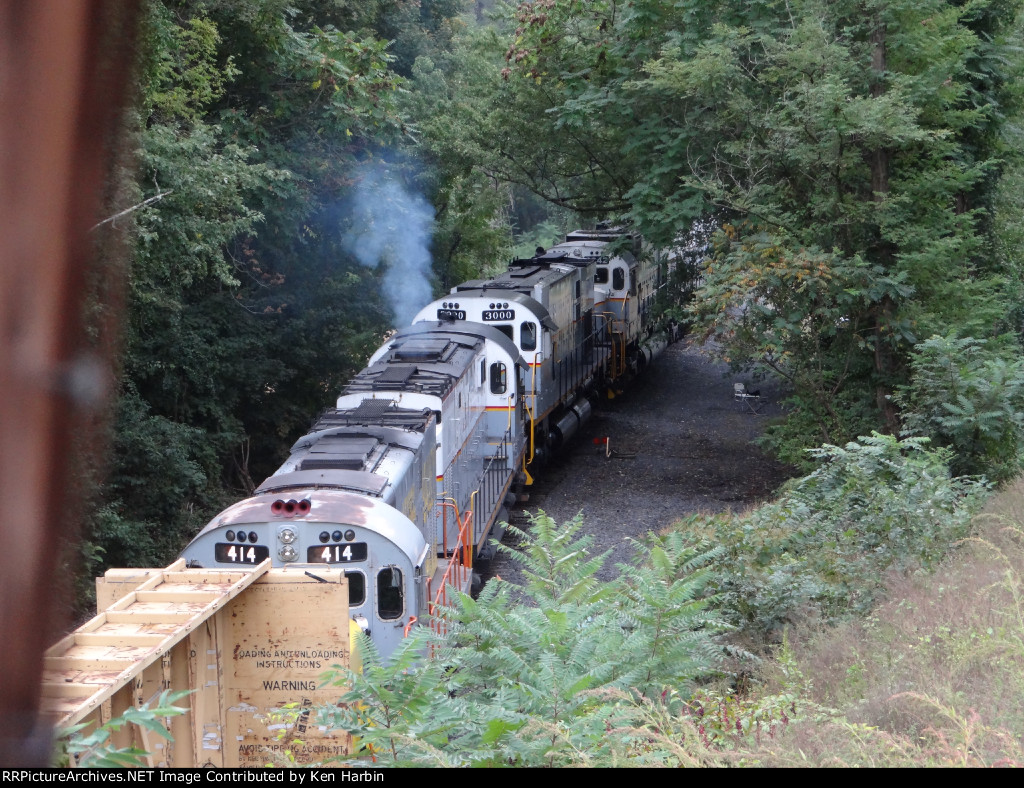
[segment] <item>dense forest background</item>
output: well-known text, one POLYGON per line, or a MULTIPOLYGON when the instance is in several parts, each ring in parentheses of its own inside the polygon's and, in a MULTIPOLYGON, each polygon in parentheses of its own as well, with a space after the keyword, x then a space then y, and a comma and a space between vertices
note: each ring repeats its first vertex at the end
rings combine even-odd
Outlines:
MULTIPOLYGON (((688 520, 638 550, 639 561, 612 584, 598 584, 580 522, 559 526, 540 516, 524 540, 525 589, 490 582, 480 599, 458 601, 442 660, 418 667, 416 637, 390 667, 366 655, 364 675, 338 677, 359 701, 334 720, 400 762, 491 765, 803 763, 810 752, 867 764, 1021 763, 1020 692, 1022 578, 1019 512, 991 512, 996 532, 972 531, 972 518, 989 489, 1019 475, 1024 447, 1022 69, 1021 3, 1010 0, 548 0, 513 3, 449 0, 146 0, 128 155, 110 183, 110 220, 127 239, 128 285, 111 468, 83 470, 93 501, 83 549, 83 579, 117 565, 164 565, 219 508, 252 490, 412 305, 569 229, 600 220, 629 223, 656 246, 697 250, 703 284, 689 303, 665 303, 734 365, 786 380, 788 417, 766 430, 765 445, 804 474, 758 511, 688 520), (998 555, 1006 575, 964 561, 878 619, 892 570, 924 576, 966 538, 998 555), (796 661, 784 633, 797 621, 849 628, 843 659, 831 641, 810 651, 824 696, 796 661), (801 718, 804 726, 792 749, 766 757, 761 743, 801 718), (367 238, 367 228, 417 242, 400 255, 367 238), (929 617, 945 599, 961 618, 954 626, 929 617), (991 690, 993 725, 974 711, 982 690, 991 690), (822 698, 849 701, 855 715, 826 708, 822 698), (962 601, 995 589, 1003 596, 975 606, 962 601), (914 704, 931 712, 909 720, 914 704)), ((86 317, 99 329, 106 316, 100 281, 86 317)))
POLYGON ((112 467, 88 480, 95 502, 85 542, 85 578, 110 565, 162 565, 214 512, 264 478, 397 320, 387 279, 396 263, 360 254, 351 238, 366 225, 388 224, 388 201, 413 201, 421 212, 426 288, 435 292, 504 263, 516 249, 554 240, 571 222, 628 221, 657 246, 683 242, 704 251, 704 287, 683 317, 718 343, 729 362, 786 378, 792 393, 789 419, 769 429, 767 444, 783 458, 810 471, 817 461, 804 450, 877 431, 923 435, 953 449, 953 470, 1004 481, 1019 469, 1024 374, 1019 358, 1022 313, 1019 4, 1010 0, 831 0, 526 2, 514 4, 452 0, 147 0, 136 77, 138 99, 128 132, 134 151, 111 186, 113 223, 128 229, 130 268, 112 467), (375 213, 365 208, 367 187, 384 202, 375 213))

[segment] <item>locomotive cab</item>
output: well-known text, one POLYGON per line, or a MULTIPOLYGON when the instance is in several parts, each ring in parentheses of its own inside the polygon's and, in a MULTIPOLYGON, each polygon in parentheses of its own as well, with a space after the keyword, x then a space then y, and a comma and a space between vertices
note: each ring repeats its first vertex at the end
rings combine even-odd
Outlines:
POLYGON ((551 250, 531 259, 513 261, 508 271, 493 279, 469 281, 454 288, 450 294, 420 310, 413 323, 437 320, 483 324, 503 333, 518 349, 525 364, 526 417, 529 440, 526 457, 528 463, 545 454, 548 448, 563 443, 591 413, 586 395, 605 366, 609 351, 603 338, 604 326, 594 315, 594 266, 603 244, 586 243, 551 250))
MULTIPOLYGON (((253 497, 230 506, 203 529, 181 553, 190 566, 233 568, 256 565, 269 558, 275 567, 301 567, 315 576, 318 567, 342 568, 348 582, 349 616, 367 632, 382 655, 389 654, 398 646, 413 618, 424 618, 428 611, 427 585, 441 569, 427 541, 408 518, 381 500, 316 486, 289 487, 286 476, 269 478, 253 497)), ((324 622, 324 627, 348 627, 348 622, 324 622)), ((329 484, 330 471, 323 471, 323 482, 329 484)))

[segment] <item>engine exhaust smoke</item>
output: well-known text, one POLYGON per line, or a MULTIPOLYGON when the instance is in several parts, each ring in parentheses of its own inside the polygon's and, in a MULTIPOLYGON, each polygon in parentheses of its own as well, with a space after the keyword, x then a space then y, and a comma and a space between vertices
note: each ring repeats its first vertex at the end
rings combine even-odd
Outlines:
POLYGON ((396 329, 409 325, 417 312, 432 299, 430 242, 434 225, 434 208, 420 195, 409 191, 404 184, 382 165, 370 170, 356 188, 352 200, 351 229, 343 235, 343 246, 363 265, 376 270, 384 264, 383 292, 392 310, 396 329))

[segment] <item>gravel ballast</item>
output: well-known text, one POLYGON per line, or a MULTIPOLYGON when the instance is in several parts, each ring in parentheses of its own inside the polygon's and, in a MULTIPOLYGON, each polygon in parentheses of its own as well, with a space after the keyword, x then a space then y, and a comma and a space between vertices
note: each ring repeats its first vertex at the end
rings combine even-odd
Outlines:
MULTIPOLYGON (((642 539, 648 532, 658 532, 688 514, 744 510, 770 497, 789 474, 789 469, 765 456, 752 442, 768 419, 781 415, 778 386, 766 381, 755 382, 748 376, 728 374, 728 366, 712 360, 700 344, 688 338, 670 346, 615 399, 605 400, 564 451, 541 470, 534 485, 525 489, 527 497, 510 516, 513 523, 522 524, 524 512, 543 510, 561 524, 582 511, 585 532, 594 536, 594 554, 612 551, 598 577, 609 580, 617 574, 616 564, 628 561, 633 552, 629 539, 642 539), (762 407, 757 415, 732 396, 735 382, 743 382, 749 390, 760 390, 762 407)), ((495 575, 519 584, 522 576, 516 563, 502 553, 478 567, 485 580, 495 575)), ((515 540, 506 534, 504 544, 514 546, 515 540)))

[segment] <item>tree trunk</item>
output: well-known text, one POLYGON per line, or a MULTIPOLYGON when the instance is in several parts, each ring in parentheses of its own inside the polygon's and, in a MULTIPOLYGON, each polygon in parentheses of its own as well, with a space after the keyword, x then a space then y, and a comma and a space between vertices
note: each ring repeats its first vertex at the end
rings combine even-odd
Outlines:
MULTIPOLYGON (((886 296, 880 302, 874 314, 875 366, 879 381, 876 386, 876 403, 884 418, 886 430, 894 434, 898 431, 899 423, 897 410, 890 397, 891 392, 888 383, 895 371, 896 363, 891 342, 891 326, 895 317, 896 305, 890 297, 886 296)), ((885 94, 886 48, 886 26, 879 18, 871 35, 872 49, 872 73, 871 96, 878 98, 885 94)), ((879 205, 887 199, 890 188, 889 183, 891 163, 889 149, 880 147, 869 152, 873 201, 879 205)), ((886 269, 891 269, 894 257, 894 251, 892 243, 878 237, 876 260, 886 269)))

